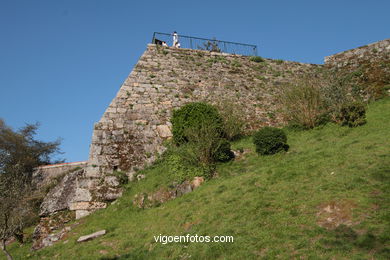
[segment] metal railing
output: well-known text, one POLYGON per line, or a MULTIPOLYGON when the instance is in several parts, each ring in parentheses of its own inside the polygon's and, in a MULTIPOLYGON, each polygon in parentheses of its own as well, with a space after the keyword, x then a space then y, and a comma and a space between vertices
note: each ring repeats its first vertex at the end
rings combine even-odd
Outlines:
MULTIPOLYGON (((180 48, 196 49, 201 50, 206 50, 215 52, 219 52, 237 54, 247 56, 257 56, 257 46, 248 44, 238 43, 213 39, 209 39, 182 35, 178 35, 180 46, 180 48)), ((154 32, 153 34, 152 43, 160 45, 166 44, 169 46, 173 46, 173 34, 154 32)))

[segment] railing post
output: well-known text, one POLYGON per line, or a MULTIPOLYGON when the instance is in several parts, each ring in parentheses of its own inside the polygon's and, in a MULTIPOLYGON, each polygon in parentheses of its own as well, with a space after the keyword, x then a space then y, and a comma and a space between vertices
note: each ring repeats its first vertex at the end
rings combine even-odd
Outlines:
POLYGON ((152 44, 154 44, 155 40, 155 36, 156 32, 153 33, 152 44))

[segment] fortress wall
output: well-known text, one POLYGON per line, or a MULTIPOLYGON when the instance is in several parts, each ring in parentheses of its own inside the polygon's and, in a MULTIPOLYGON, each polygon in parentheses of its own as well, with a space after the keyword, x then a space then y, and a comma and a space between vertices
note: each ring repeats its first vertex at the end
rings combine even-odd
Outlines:
POLYGON ((350 67, 358 67, 361 63, 369 61, 371 63, 379 62, 383 60, 390 60, 390 39, 386 39, 381 41, 380 41, 363 46, 332 55, 324 58, 325 65, 342 68, 347 66, 350 67))
MULTIPOLYGON (((320 79, 328 69, 332 71, 339 68, 348 71, 363 60, 368 64, 372 60, 377 61, 374 66, 386 67, 388 63, 389 39, 374 44, 327 57, 325 66, 278 60, 265 59, 261 62, 254 62, 248 57, 229 54, 187 49, 166 48, 150 44, 130 74, 126 79, 100 120, 94 126, 88 167, 77 179, 75 195, 72 199, 71 209, 76 211, 76 218, 82 217, 97 209, 107 207, 105 202, 121 197, 122 191, 111 172, 115 170, 125 171, 129 176, 133 175, 137 170, 154 161, 159 153, 164 151, 163 141, 172 137, 170 119, 172 111, 190 102, 202 101, 214 104, 227 100, 240 107, 248 125, 246 131, 255 130, 263 126, 279 126, 285 123, 279 113, 278 95, 282 86, 303 78, 320 79)), ((388 74, 384 68, 381 78, 383 73, 388 74)))
POLYGON ((38 188, 46 185, 50 183, 50 181, 61 176, 65 173, 75 169, 78 168, 84 168, 88 165, 88 161, 81 161, 79 162, 64 163, 58 164, 41 166, 36 168, 33 174, 32 179, 34 186, 38 187, 38 188))
POLYGON ((229 100, 242 108, 248 123, 248 131, 267 125, 280 125, 284 122, 277 112, 278 106, 276 95, 280 86, 305 75, 319 71, 320 65, 265 59, 264 62, 257 63, 244 56, 187 49, 165 48, 151 44, 147 48, 107 109, 99 122, 95 124, 89 158, 90 165, 96 165, 88 171, 91 176, 99 176, 114 169, 131 172, 155 160, 156 156, 164 150, 162 144, 163 140, 171 136, 171 128, 170 119, 173 109, 178 108, 189 102, 203 101, 215 104, 223 100, 229 100))

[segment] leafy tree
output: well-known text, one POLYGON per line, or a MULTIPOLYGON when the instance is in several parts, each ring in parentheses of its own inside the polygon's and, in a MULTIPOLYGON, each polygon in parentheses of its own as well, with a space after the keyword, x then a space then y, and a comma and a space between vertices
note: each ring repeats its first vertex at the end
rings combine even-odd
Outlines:
POLYGON ((34 168, 40 165, 52 163, 51 156, 59 151, 60 140, 52 142, 45 142, 37 140, 34 137, 38 128, 38 124, 29 124, 17 131, 6 125, 4 121, 0 118, 0 247, 9 260, 13 258, 6 249, 6 241, 13 236, 20 242, 23 242, 23 229, 26 223, 31 210, 30 204, 28 200, 28 196, 31 192, 31 181, 34 168))

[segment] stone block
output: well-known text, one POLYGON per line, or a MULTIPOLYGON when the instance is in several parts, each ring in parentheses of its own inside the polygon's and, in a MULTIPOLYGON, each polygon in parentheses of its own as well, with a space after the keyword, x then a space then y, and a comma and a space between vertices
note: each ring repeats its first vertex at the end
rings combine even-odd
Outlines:
POLYGON ((73 202, 72 204, 71 202, 69 209, 72 210, 93 210, 105 208, 107 207, 107 204, 103 202, 73 202))
POLYGON ((117 177, 115 176, 106 176, 104 179, 105 183, 110 186, 115 187, 119 186, 120 183, 119 182, 117 177))
POLYGON ((76 217, 75 215, 76 220, 77 220, 84 217, 89 215, 91 212, 87 210, 76 210, 76 215, 75 213, 76 217))
POLYGON ((91 201, 92 199, 90 192, 88 189, 77 188, 76 191, 74 201, 80 202, 83 201, 91 201))
POLYGON ((157 131, 160 137, 163 138, 169 138, 173 136, 171 131, 169 127, 166 125, 158 125, 157 127, 157 131))
POLYGON ((106 234, 106 230, 102 230, 88 235, 82 236, 76 241, 79 242, 83 242, 94 239, 95 238, 102 236, 105 234, 106 234))

